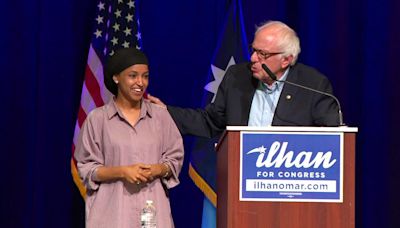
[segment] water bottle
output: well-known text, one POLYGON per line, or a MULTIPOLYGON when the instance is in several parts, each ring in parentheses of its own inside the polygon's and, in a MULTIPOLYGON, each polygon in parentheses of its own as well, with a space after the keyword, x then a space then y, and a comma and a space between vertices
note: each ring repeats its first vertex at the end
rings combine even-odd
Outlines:
POLYGON ((153 204, 153 201, 151 200, 147 200, 146 203, 145 207, 142 209, 141 216, 141 228, 156 228, 156 210, 153 204))

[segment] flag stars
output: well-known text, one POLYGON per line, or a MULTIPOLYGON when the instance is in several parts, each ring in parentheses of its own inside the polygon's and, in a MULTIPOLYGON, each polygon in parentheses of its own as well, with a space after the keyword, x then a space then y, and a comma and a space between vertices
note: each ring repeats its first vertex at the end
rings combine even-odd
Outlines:
POLYGON ((94 34, 96 37, 97 38, 102 36, 102 31, 97 29, 95 33, 94 34))
POLYGON ((118 4, 124 3, 123 2, 123 0, 118 0, 118 4))
POLYGON ((99 24, 103 23, 103 16, 102 18, 99 14, 96 19, 97 23, 99 24))
POLYGON ((129 48, 130 43, 126 41, 121 45, 125 48, 129 48))
POLYGON ((219 86, 222 81, 225 74, 225 73, 230 66, 236 64, 234 59, 232 55, 230 59, 230 60, 225 70, 219 68, 213 65, 211 65, 211 69, 215 80, 207 84, 204 88, 206 90, 214 94, 213 98, 211 102, 214 102, 219 86))
POLYGON ((133 1, 131 0, 126 4, 130 7, 128 8, 134 8, 135 6, 133 1))
POLYGON ((116 23, 112 26, 115 32, 120 30, 120 25, 117 23, 116 23))
POLYGON ((128 36, 131 35, 131 28, 130 30, 127 26, 126 29, 123 31, 127 37, 128 36))
POLYGON ((99 2, 98 6, 99 10, 99 11, 104 10, 105 10, 105 4, 103 2, 99 2))
POLYGON ((141 40, 141 33, 139 31, 136 35, 137 39, 140 40, 141 40))
POLYGON ((116 10, 114 13, 116 17, 117 18, 121 17, 121 10, 116 10))
POLYGON ((112 37, 114 38, 111 40, 111 42, 114 46, 118 44, 118 39, 116 37, 112 37))
POLYGON ((133 21, 133 15, 132 15, 128 13, 129 14, 125 17, 127 21, 128 22, 133 21))

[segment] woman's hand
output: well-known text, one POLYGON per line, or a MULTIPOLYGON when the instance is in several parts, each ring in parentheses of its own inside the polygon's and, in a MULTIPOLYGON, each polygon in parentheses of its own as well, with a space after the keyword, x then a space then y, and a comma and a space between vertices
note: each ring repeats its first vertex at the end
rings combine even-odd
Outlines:
POLYGON ((136 164, 122 167, 123 173, 123 179, 124 179, 130 183, 134 183, 138 184, 143 183, 150 182, 157 178, 159 178, 169 176, 170 172, 170 171, 169 167, 165 164, 145 164, 140 163, 136 164))
POLYGON ((134 183, 138 184, 151 181, 152 179, 151 170, 151 166, 145 164, 139 163, 134 165, 124 166, 123 169, 123 179, 130 183, 134 183))
POLYGON ((150 174, 152 179, 159 178, 163 178, 169 177, 169 176, 171 172, 169 166, 164 163, 162 164, 154 164, 150 165, 150 174))

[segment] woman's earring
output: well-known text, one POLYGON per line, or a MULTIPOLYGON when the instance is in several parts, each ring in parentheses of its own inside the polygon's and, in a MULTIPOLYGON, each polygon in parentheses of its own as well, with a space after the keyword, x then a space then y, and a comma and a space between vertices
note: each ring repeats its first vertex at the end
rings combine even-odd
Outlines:
POLYGON ((118 84, 118 81, 117 80, 113 81, 117 84, 118 84))

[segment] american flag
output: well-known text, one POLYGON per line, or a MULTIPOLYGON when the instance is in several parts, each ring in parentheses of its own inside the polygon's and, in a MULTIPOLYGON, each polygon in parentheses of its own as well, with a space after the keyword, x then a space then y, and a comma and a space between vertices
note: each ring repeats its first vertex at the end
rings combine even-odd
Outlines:
POLYGON ((71 168, 73 179, 83 197, 86 195, 86 191, 78 175, 76 163, 74 156, 75 147, 81 127, 88 113, 95 108, 103 105, 108 102, 112 95, 104 85, 103 68, 108 56, 113 55, 114 51, 121 48, 135 47, 141 50, 141 35, 139 27, 139 18, 135 11, 135 4, 139 1, 127 0, 101 0, 97 5, 97 10, 96 17, 94 21, 94 27, 90 45, 85 73, 85 77, 82 89, 81 98, 74 134, 72 149, 71 168))

